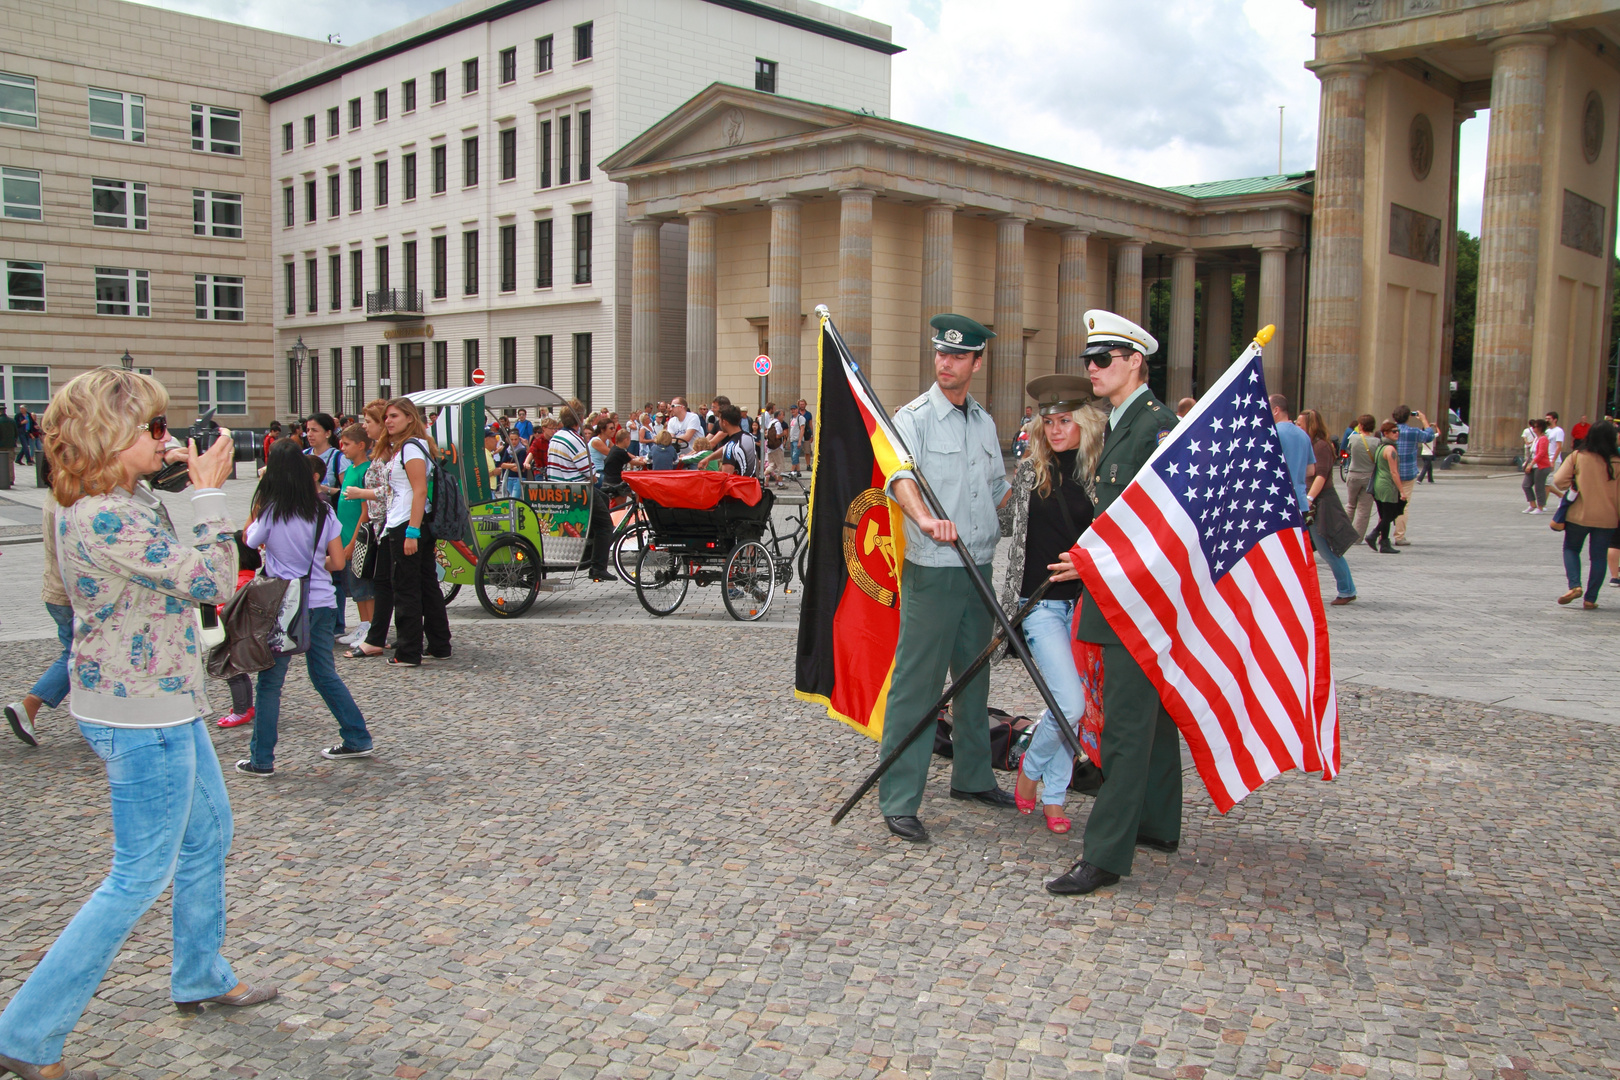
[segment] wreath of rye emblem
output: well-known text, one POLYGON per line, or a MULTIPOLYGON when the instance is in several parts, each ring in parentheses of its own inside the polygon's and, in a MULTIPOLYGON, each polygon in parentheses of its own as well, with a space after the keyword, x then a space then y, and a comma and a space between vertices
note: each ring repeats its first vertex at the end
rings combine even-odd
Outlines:
POLYGON ((953 328, 946 331, 944 336, 947 342, 953 344, 960 344, 963 339, 963 334, 958 330, 953 328))
POLYGON ((887 496, 878 488, 867 488, 851 501, 846 511, 843 536, 843 554, 850 578, 868 596, 885 607, 893 607, 897 605, 898 563, 895 554, 887 496))

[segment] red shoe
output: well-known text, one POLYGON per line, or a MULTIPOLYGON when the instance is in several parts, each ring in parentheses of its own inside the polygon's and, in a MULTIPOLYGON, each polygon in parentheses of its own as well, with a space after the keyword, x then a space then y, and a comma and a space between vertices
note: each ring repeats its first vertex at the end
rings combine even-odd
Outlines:
MULTIPOLYGON (((1015 783, 1014 797, 1019 813, 1026 815, 1031 814, 1037 805, 1035 797, 1031 796, 1027 799, 1017 793, 1017 787, 1015 783)), ((1021 763, 1017 773, 1017 779, 1021 782, 1028 779, 1021 773, 1021 763)))
POLYGON ((1056 816, 1045 815, 1043 810, 1044 821, 1049 831, 1055 834, 1066 834, 1070 832, 1072 827, 1072 821, 1060 814, 1056 816))
POLYGON ((255 709, 251 706, 244 714, 238 714, 234 710, 218 720, 217 726, 221 728, 231 728, 248 724, 254 720, 255 709))

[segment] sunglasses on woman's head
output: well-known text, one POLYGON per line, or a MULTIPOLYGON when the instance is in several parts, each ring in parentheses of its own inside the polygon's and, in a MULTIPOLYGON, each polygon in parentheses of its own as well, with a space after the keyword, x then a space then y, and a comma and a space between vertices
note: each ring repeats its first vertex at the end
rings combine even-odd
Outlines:
POLYGON ((147 422, 138 426, 137 430, 147 431, 154 439, 162 440, 166 437, 168 429, 165 415, 158 415, 147 422))

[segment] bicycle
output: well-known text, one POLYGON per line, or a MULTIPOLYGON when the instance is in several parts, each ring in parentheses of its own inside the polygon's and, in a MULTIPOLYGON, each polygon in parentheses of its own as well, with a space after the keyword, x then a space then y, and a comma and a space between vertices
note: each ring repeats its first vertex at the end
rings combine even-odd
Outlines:
POLYGON ((610 493, 612 497, 623 501, 610 504, 610 514, 628 505, 629 509, 615 527, 610 539, 612 561, 615 571, 621 580, 632 586, 636 584, 636 569, 650 532, 650 526, 646 512, 639 499, 627 485, 618 485, 610 493))
MULTIPOLYGON (((769 522, 769 540, 764 540, 777 580, 786 592, 791 581, 796 561, 801 587, 806 575, 809 549, 807 544, 808 526, 808 498, 805 502, 798 505, 784 515, 790 528, 786 534, 779 531, 774 516, 769 522)), ((799 479, 792 477, 779 477, 781 481, 805 495, 805 486, 799 479)))

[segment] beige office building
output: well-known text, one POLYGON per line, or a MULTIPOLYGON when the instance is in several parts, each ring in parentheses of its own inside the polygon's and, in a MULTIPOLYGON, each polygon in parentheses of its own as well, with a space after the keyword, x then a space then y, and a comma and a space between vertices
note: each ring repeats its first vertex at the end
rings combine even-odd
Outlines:
POLYGON ((201 403, 219 406, 222 420, 261 425, 276 415, 272 367, 271 192, 269 106, 260 96, 280 73, 336 51, 328 44, 115 0, 6 0, 0 59, 0 250, 5 294, 0 304, 0 406, 42 408, 52 392, 78 373, 131 356, 133 366, 162 379, 171 396, 170 417, 179 424, 201 403))

